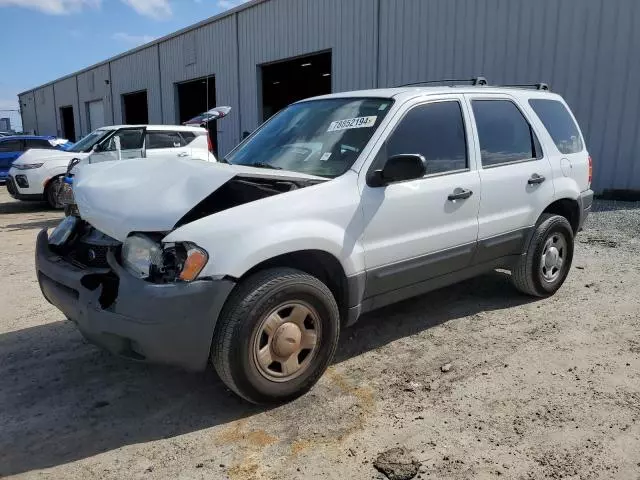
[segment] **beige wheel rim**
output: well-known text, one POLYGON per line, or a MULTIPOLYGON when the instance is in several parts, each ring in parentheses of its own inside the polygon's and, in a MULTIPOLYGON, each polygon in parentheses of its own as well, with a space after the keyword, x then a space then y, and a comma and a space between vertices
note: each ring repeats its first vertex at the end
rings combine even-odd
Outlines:
POLYGON ((317 311, 307 303, 300 301, 283 303, 274 309, 263 318, 258 327, 253 344, 253 360, 259 372, 266 378, 272 381, 281 382, 292 380, 306 371, 316 355, 320 343, 321 325, 317 311))

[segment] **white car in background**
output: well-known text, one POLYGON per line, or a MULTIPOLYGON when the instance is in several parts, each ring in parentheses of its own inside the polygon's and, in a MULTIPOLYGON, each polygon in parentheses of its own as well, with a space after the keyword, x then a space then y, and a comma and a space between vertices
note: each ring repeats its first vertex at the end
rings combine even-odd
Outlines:
POLYGON ((70 162, 75 159, 83 163, 95 163, 119 159, 138 158, 172 157, 181 158, 186 157, 206 161, 217 161, 212 152, 207 129, 197 126, 155 125, 121 125, 105 127, 95 130, 66 151, 31 149, 14 162, 9 172, 7 187, 10 194, 18 200, 44 200, 53 208, 63 208, 58 194, 70 162))

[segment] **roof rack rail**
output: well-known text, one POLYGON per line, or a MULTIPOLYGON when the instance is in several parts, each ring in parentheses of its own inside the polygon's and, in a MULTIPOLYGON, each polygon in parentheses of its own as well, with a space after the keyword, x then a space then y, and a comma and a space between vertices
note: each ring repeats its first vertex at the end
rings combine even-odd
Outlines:
POLYGON ((538 90, 542 90, 549 91, 550 89, 548 84, 544 83, 536 83, 532 84, 512 84, 500 85, 504 87, 526 88, 534 88, 538 90))
POLYGON ((442 83, 459 82, 457 83, 466 82, 470 82, 474 86, 484 86, 488 85, 486 78, 482 76, 478 76, 478 77, 462 79, 448 79, 432 80, 410 83, 399 85, 397 86, 400 87, 414 86, 421 85, 438 83, 442 83))

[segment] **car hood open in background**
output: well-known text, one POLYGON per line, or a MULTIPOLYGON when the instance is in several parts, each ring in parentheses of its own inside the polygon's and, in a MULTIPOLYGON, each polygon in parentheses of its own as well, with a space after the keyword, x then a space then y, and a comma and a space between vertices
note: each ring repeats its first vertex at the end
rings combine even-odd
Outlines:
POLYGON ((278 171, 185 159, 176 159, 172 157, 164 159, 140 159, 83 165, 74 178, 74 195, 81 217, 102 232, 120 241, 124 241, 131 232, 170 232, 187 213, 236 176, 257 181, 324 181, 324 178, 287 171, 278 171))

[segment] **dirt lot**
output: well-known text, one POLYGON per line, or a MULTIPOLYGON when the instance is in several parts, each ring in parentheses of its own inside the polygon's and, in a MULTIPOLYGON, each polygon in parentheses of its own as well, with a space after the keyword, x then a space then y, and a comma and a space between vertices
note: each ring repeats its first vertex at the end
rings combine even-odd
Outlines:
POLYGON ((55 226, 61 215, 39 205, 14 202, 0 189, 0 475, 28 478, 251 479, 330 478, 341 479, 385 478, 371 466, 378 452, 399 445, 407 447, 422 464, 419 477, 440 479, 499 478, 640 479, 640 204, 600 204, 579 239, 574 264, 567 283, 555 297, 536 302, 513 291, 505 273, 494 273, 372 314, 344 333, 336 361, 312 392, 293 403, 269 410, 247 405, 226 390, 213 372, 194 374, 117 359, 86 343, 71 323, 42 299, 34 274, 33 247, 39 228, 55 226), (450 372, 440 371, 449 362, 450 372))

